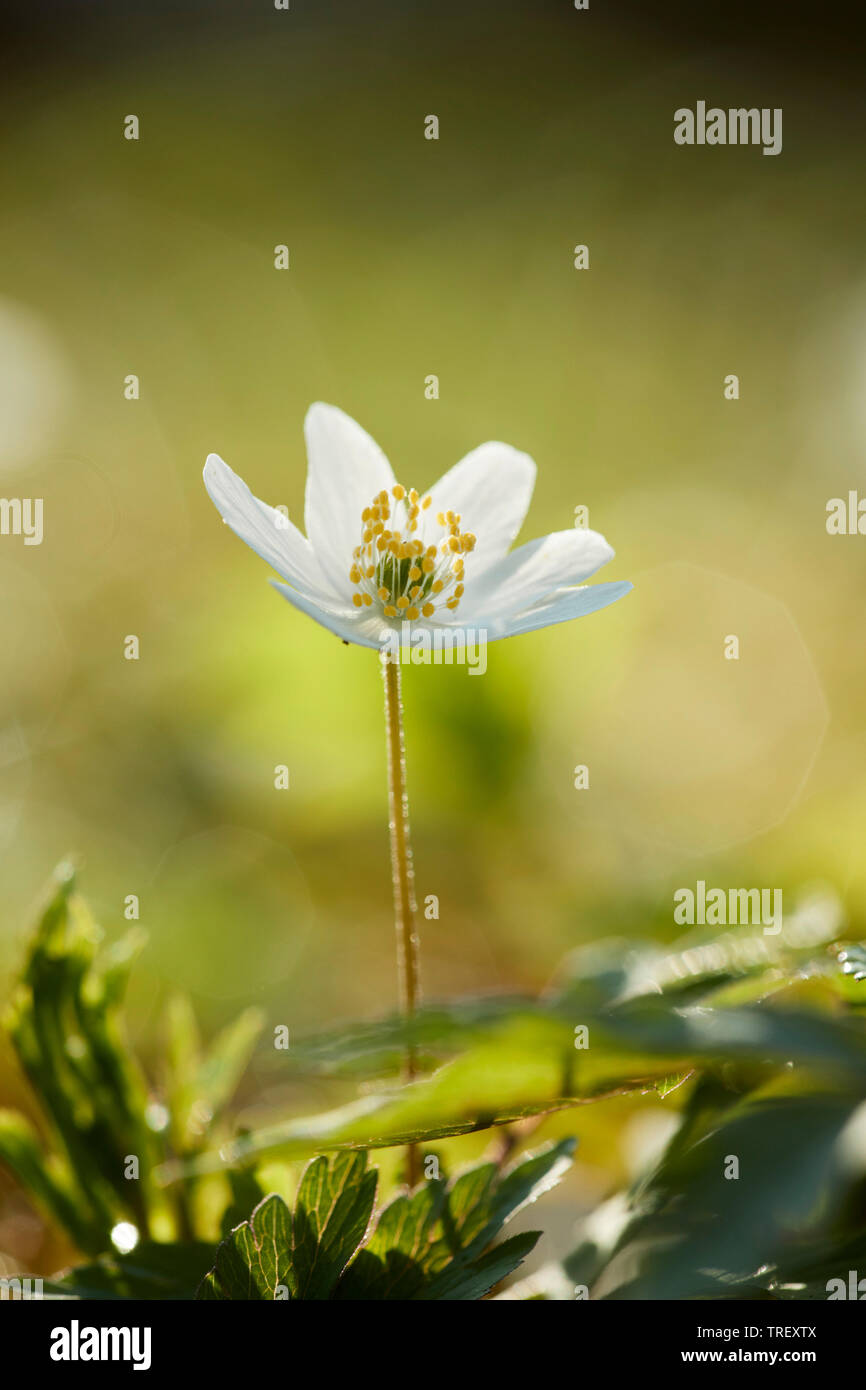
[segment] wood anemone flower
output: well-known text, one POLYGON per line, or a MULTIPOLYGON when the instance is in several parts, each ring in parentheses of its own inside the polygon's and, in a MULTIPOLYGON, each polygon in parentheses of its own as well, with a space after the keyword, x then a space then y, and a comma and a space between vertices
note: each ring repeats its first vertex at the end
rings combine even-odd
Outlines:
POLYGON ((290 603, 347 642, 379 649, 386 629, 441 630, 455 643, 468 626, 493 641, 571 620, 611 604, 632 588, 623 581, 586 586, 584 582, 615 554, 601 533, 579 527, 552 533, 510 550, 528 510, 537 471, 532 458, 506 444, 488 441, 469 453, 424 494, 398 482, 382 450, 356 422, 336 407, 316 402, 304 420, 308 459, 304 536, 282 512, 259 500, 218 455, 210 454, 204 467, 204 485, 226 524, 282 577, 273 584, 290 603))
MULTIPOLYGON (((225 522, 282 577, 274 586, 295 606, 346 642, 380 650, 385 696, 392 876, 401 1007, 407 1023, 405 1081, 412 1082, 418 1074, 418 1056, 412 1026, 420 997, 420 953, 407 794, 399 645, 388 641, 395 631, 451 647, 501 639, 578 617, 612 603, 632 588, 628 582, 582 585, 614 552, 600 533, 579 528, 553 533, 510 551, 528 509, 536 473, 532 459, 504 443, 488 442, 473 450, 425 494, 398 482, 383 452, 357 423, 334 406, 312 405, 304 422, 309 464, 305 504, 306 537, 281 512, 256 498, 245 484, 216 454, 208 457, 203 474, 207 490, 225 522)), ((420 1177, 418 1147, 408 1142, 406 1176, 411 1189, 420 1177)))

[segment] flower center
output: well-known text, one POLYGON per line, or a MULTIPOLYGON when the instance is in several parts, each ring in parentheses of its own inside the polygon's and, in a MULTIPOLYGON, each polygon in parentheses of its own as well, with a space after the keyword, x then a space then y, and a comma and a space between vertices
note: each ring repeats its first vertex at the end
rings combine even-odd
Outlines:
POLYGON ((464 591, 464 555, 474 549, 477 539, 471 532, 460 532, 461 516, 451 511, 437 514, 436 521, 443 533, 438 542, 425 544, 417 535, 421 513, 430 507, 432 499, 428 495, 421 501, 416 490, 396 484, 389 493, 383 489, 361 513, 361 544, 354 549, 349 577, 355 589, 351 600, 356 608, 370 607, 376 599, 382 604, 385 617, 411 620, 434 617, 438 607, 456 611, 464 591))

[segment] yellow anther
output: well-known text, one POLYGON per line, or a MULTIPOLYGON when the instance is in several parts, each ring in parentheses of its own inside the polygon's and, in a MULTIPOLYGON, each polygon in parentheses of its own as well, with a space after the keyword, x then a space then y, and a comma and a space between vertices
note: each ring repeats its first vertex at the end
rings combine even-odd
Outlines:
POLYGON ((449 610, 455 611, 463 595, 464 555, 475 547, 476 537, 470 533, 460 534, 460 514, 453 511, 438 512, 437 519, 442 529, 439 544, 427 544, 418 536, 420 512, 432 506, 432 496, 420 497, 418 491, 396 483, 389 490, 383 489, 363 511, 361 518, 361 544, 353 549, 349 576, 353 585, 362 586, 362 591, 351 595, 354 608, 366 608, 378 601, 386 618, 405 617, 410 620, 433 617, 436 611, 434 596, 441 594, 449 610), (405 505, 405 512, 394 512, 399 529, 385 528, 395 502, 405 505))

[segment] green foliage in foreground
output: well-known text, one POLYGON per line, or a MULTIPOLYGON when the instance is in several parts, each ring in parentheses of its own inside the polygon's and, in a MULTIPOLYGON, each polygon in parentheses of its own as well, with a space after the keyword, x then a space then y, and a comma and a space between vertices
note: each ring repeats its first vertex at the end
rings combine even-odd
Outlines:
POLYGON ((82 1252, 94 1255, 111 1249, 111 1231, 120 1223, 132 1225, 143 1238, 196 1238, 192 1181, 166 1191, 155 1178, 160 1164, 170 1158, 191 1160, 212 1142, 222 1114, 248 1064, 263 1024, 257 1009, 244 1013, 204 1050, 191 1010, 185 999, 171 1000, 165 1017, 166 1050, 161 1088, 149 1081, 127 1045, 121 1010, 129 973, 145 938, 137 928, 105 950, 101 933, 75 888, 74 874, 63 867, 33 935, 17 989, 3 1021, 22 1068, 38 1098, 44 1118, 45 1142, 27 1118, 15 1112, 0 1111, 0 1159, 82 1252), (130 1159, 136 1161, 138 1177, 130 1177, 130 1159))
POLYGON ((121 1001, 138 936, 106 950, 69 876, 62 876, 37 928, 5 1024, 44 1114, 43 1137, 20 1114, 0 1113, 0 1158, 90 1260, 46 1285, 48 1296, 73 1298, 370 1299, 590 1298, 826 1298, 830 1283, 866 1266, 866 952, 860 943, 835 940, 839 925, 820 903, 790 916, 779 936, 744 927, 691 938, 668 952, 613 941, 576 953, 541 997, 471 999, 423 1009, 410 1028, 398 1018, 347 1026, 298 1043, 279 1059, 270 1050, 262 1065, 340 1075, 349 1087, 363 1080, 366 1094, 325 1115, 286 1119, 231 1137, 227 1110, 262 1025, 249 1013, 204 1048, 187 1002, 174 1000, 167 1013, 165 1057, 156 1079, 148 1079, 125 1043, 121 1001), (509 1216, 558 1178, 568 1159, 572 1141, 546 1148, 507 1171, 491 1162, 387 1200, 365 1151, 507 1126, 512 1150, 546 1114, 572 1109, 577 1127, 603 1123, 605 1097, 652 1094, 659 1106, 682 1107, 672 1139, 634 1185, 582 1218, 572 1255, 494 1293, 536 1243, 535 1232, 496 1242, 509 1216), (263 1186, 262 1162, 310 1157, 292 1206, 263 1186), (402 1051, 411 1038, 423 1075, 409 1087, 397 1080, 402 1051), (119 1223, 134 1226, 141 1239, 129 1255, 116 1252, 110 1236, 119 1223), (131 1182, 124 1171, 130 1154, 139 1158, 140 1177, 131 1182), (202 1216, 204 1189, 211 1194, 211 1221, 202 1216))
POLYGON ((197 1295, 206 1299, 479 1300, 518 1266, 535 1245, 540 1232, 521 1233, 490 1248, 506 1220, 556 1181, 568 1165, 574 1142, 567 1140, 523 1161, 504 1174, 496 1163, 478 1164, 449 1183, 438 1178, 427 1181, 411 1194, 400 1194, 374 1218, 377 1172, 367 1168, 363 1151, 314 1158, 303 1175, 293 1214, 279 1196, 271 1195, 218 1248, 215 1265, 197 1295))

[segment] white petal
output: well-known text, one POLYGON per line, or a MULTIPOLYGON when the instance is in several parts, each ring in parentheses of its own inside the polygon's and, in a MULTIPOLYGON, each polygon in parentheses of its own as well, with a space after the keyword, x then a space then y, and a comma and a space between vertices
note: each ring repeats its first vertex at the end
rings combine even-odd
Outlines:
POLYGON ((473 554, 466 556, 466 596, 460 612, 473 614, 478 611, 516 613, 551 597, 558 589, 579 584, 593 574, 613 557, 614 551, 600 533, 579 527, 567 531, 555 532, 524 545, 486 569, 477 581, 472 566, 473 554))
POLYGON ((326 596, 330 588, 320 568, 309 542, 283 514, 254 496, 248 487, 217 454, 209 454, 203 472, 203 477, 207 491, 223 519, 235 533, 262 558, 294 586, 312 596, 326 596))
POLYGON ((294 588, 276 581, 271 581, 274 587, 294 606, 346 642, 376 649, 380 648, 381 633, 386 624, 382 619, 363 615, 360 609, 335 609, 317 604, 294 588))
POLYGON ((487 567, 506 553, 519 532, 530 503, 536 475, 536 466, 530 456, 500 442, 488 442, 478 447, 463 458, 430 489, 432 501, 425 518, 428 528, 438 512, 451 510, 461 515, 461 530, 472 532, 478 539, 471 556, 474 574, 478 575, 487 567))
POLYGON ((495 631, 491 631, 490 640, 527 633, 547 626, 569 621, 608 606, 622 597, 632 589, 632 583, 625 581, 616 581, 573 589, 549 602, 510 619, 494 619, 495 631))
POLYGON ((378 445, 353 419, 337 408, 317 402, 308 411, 304 422, 308 459, 305 507, 305 529, 321 566, 338 592, 345 593, 349 588, 348 574, 352 564, 352 552, 361 540, 361 513, 381 490, 392 487, 395 480, 390 464, 378 445))

